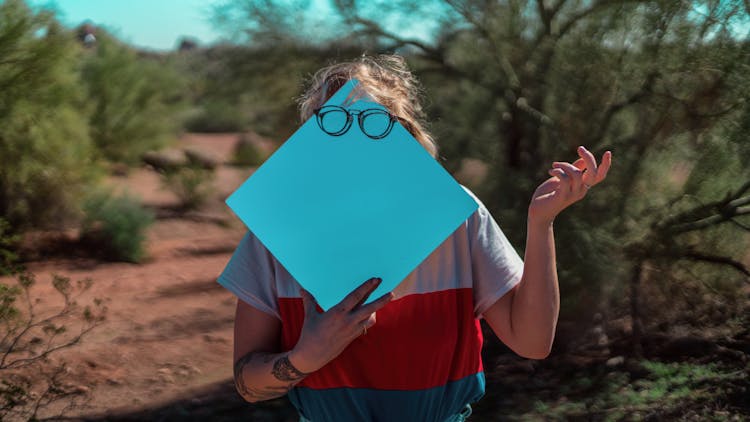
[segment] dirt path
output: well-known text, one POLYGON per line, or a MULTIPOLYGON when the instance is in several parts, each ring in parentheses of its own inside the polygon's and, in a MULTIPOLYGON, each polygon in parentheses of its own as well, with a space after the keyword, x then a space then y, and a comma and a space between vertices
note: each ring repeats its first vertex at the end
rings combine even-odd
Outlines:
MULTIPOLYGON (((253 170, 222 166, 216 172, 214 200, 198 215, 212 218, 165 218, 157 220, 148 233, 149 259, 144 264, 108 263, 81 258, 59 258, 26 265, 38 277, 34 293, 40 300, 37 306, 40 312, 49 311, 61 303, 48 283, 54 273, 76 279, 92 278, 94 285, 80 303, 96 297, 105 299, 108 309, 106 321, 87 336, 81 345, 55 355, 53 359, 66 361, 70 371, 66 378, 89 399, 88 408, 77 410, 71 415, 102 414, 114 409, 120 412, 169 401, 180 397, 187 392, 231 379, 233 317, 236 302, 234 297, 214 281, 229 259, 245 229, 222 202, 253 170)), ((158 175, 148 168, 133 170, 127 177, 112 177, 108 182, 139 196, 145 204, 157 209, 174 205, 177 198, 161 187, 158 175)), ((226 160, 236 136, 191 134, 182 139, 185 144, 204 149, 226 160)))

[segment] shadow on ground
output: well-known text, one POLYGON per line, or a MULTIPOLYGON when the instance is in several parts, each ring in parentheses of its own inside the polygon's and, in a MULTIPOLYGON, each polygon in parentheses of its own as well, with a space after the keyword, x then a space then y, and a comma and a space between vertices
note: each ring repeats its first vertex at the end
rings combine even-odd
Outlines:
POLYGON ((242 421, 273 422, 296 422, 299 418, 296 411, 286 397, 257 404, 246 403, 236 392, 232 380, 223 382, 195 391, 178 400, 147 408, 134 411, 122 412, 114 410, 107 414, 81 418, 82 421, 110 421, 115 422, 138 421, 215 421, 222 422, 244 420, 242 421))
MULTIPOLYGON (((483 355, 487 380, 486 395, 475 406, 471 421, 540 420, 704 420, 708 419, 741 420, 750 415, 750 332, 744 331, 733 338, 716 341, 694 338, 671 338, 664 336, 652 336, 645 340, 646 357, 634 359, 623 353, 628 346, 623 340, 610 342, 608 346, 593 346, 575 351, 559 350, 546 360, 536 361, 519 358, 492 336, 487 335, 483 355)), ((290 422, 298 420, 297 413, 286 397, 256 404, 246 403, 236 394, 232 380, 227 381, 193 392, 178 400, 148 408, 126 412, 114 410, 107 414, 81 419, 88 421, 225 421, 290 422)))

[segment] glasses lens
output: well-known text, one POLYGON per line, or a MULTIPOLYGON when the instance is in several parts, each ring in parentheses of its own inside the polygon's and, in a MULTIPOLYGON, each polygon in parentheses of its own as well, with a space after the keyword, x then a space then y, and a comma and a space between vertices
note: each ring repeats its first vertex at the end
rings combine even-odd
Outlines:
POLYGON ((376 110, 374 111, 369 111, 362 114, 362 131, 368 136, 372 138, 380 138, 388 134, 391 123, 389 114, 383 111, 376 110))
POLYGON ((330 134, 338 134, 344 131, 347 125, 347 113, 342 109, 334 107, 329 108, 325 107, 320 110, 318 114, 320 123, 324 131, 330 134))

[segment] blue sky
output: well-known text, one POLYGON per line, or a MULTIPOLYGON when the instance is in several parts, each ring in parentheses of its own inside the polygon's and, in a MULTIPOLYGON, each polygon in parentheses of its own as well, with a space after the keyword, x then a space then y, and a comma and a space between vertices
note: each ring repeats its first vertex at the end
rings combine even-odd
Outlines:
MULTIPOLYGON (((216 41, 225 34, 215 29, 210 22, 214 5, 223 3, 227 0, 27 0, 32 6, 52 8, 58 11, 58 18, 68 26, 73 27, 88 19, 98 26, 104 27, 124 41, 137 46, 157 50, 170 50, 175 48, 179 39, 185 35, 196 39, 202 44, 208 44, 216 41)), ((422 24, 404 28, 403 21, 386 23, 387 28, 408 36, 426 40, 434 25, 422 24)), ((746 17, 733 25, 733 30, 738 37, 744 37, 750 29, 750 22, 746 17)), ((317 17, 325 16, 330 7, 326 0, 312 0, 313 7, 318 9, 317 17)))
MULTIPOLYGON (((228 31, 224 32, 215 29, 211 23, 213 5, 226 4, 226 0, 26 0, 32 7, 41 7, 55 9, 58 17, 66 26, 73 27, 87 20, 91 21, 97 26, 103 27, 123 41, 136 46, 156 50, 173 50, 179 39, 184 36, 189 36, 198 40, 200 44, 209 44, 230 35, 228 31)), ((332 8, 327 0, 312 0, 308 6, 315 10, 314 16, 320 21, 319 25, 326 26, 326 17, 332 8)), ((400 29, 399 33, 424 40, 428 39, 427 33, 436 25, 425 24, 400 29)), ((388 29, 395 30, 402 21, 386 23, 388 29)))
POLYGON ((51 7, 58 11, 58 18, 68 26, 75 26, 88 19, 98 26, 105 27, 119 38, 131 44, 157 50, 169 50, 174 48, 180 37, 189 36, 198 39, 201 44, 207 44, 217 40, 221 34, 212 28, 210 21, 212 5, 218 2, 207 0, 52 0, 36 0, 28 2, 34 6, 51 7))

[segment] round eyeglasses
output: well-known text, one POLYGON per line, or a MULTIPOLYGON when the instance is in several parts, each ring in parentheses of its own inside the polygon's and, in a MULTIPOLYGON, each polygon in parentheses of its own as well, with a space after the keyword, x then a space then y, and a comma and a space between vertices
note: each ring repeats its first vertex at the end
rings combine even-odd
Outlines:
POLYGON ((371 139, 379 140, 385 138, 389 134, 393 127, 394 122, 400 119, 396 116, 391 114, 384 110, 375 108, 362 110, 348 110, 342 107, 333 105, 329 105, 313 110, 319 127, 326 133, 332 136, 340 136, 347 132, 351 126, 353 120, 353 116, 357 116, 358 124, 362 132, 371 139))

